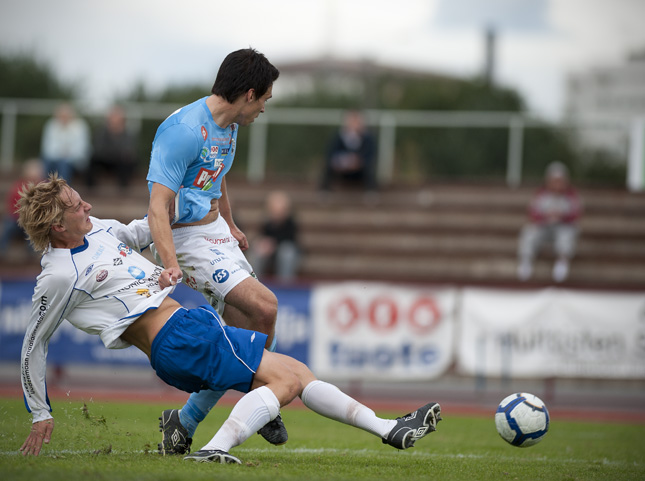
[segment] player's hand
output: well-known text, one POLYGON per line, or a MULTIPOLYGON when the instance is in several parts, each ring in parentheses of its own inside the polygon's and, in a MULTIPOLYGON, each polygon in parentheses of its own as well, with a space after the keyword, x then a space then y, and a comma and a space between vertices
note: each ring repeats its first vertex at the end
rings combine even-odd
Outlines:
POLYGON ((159 277, 159 284, 162 289, 175 285, 181 282, 182 276, 181 268, 175 267, 171 267, 163 270, 159 277))
POLYGON ((29 435, 21 447, 20 450, 24 456, 31 455, 37 456, 40 452, 43 442, 49 444, 54 427, 54 420, 52 418, 38 422, 32 424, 31 430, 29 435))
POLYGON ((243 251, 248 249, 249 245, 246 235, 238 228, 235 225, 232 229, 231 227, 231 233, 236 240, 238 241, 240 249, 243 251))

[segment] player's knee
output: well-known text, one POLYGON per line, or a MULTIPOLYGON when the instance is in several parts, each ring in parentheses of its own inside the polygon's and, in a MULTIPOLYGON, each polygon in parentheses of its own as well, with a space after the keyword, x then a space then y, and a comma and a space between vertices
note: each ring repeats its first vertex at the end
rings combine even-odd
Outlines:
POLYGON ((267 333, 272 332, 275 326, 277 315, 277 310, 278 304, 276 296, 272 294, 268 298, 257 304, 255 315, 253 317, 254 322, 258 325, 256 330, 267 333))
POLYGON ((294 399, 299 395, 303 388, 300 379, 293 373, 289 373, 285 376, 284 383, 284 387, 286 394, 286 398, 288 396, 289 402, 294 399))

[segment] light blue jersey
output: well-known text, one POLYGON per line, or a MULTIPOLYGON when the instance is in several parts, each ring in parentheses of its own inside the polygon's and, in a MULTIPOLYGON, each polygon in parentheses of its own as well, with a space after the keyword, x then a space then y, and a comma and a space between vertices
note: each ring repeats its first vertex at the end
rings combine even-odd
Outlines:
POLYGON ((229 171, 234 159, 238 128, 237 124, 233 123, 226 128, 219 127, 214 121, 206 103, 207 96, 174 112, 159 126, 153 144, 147 180, 150 191, 153 183, 162 184, 177 193, 175 221, 185 223, 200 221, 209 212, 211 200, 220 198, 222 177, 229 171))

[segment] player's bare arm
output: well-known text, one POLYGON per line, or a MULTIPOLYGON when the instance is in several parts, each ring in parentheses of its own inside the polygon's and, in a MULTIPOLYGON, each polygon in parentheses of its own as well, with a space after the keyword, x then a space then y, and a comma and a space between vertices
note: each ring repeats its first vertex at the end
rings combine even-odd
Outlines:
POLYGON ((181 278, 182 274, 176 256, 174 243, 170 223, 168 217, 168 213, 171 209, 171 205, 174 205, 175 192, 162 184, 154 183, 152 187, 151 192, 148 214, 148 221, 155 247, 157 251, 165 269, 159 279, 159 283, 160 287, 165 288, 175 283, 181 278))

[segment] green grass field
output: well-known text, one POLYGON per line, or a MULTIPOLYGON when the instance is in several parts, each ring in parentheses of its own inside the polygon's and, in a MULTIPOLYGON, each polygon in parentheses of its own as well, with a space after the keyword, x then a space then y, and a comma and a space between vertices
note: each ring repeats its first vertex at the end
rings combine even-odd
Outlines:
MULTIPOLYGON (((82 401, 52 399, 56 424, 51 444, 45 446, 39 457, 24 458, 17 452, 29 431, 30 419, 21 400, 0 398, 0 471, 2 480, 152 480, 192 481, 220 479, 233 480, 332 480, 337 479, 422 480, 641 480, 645 479, 645 426, 639 425, 564 421, 553 418, 549 433, 541 443, 533 447, 521 449, 506 444, 495 431, 493 417, 470 417, 453 414, 445 407, 438 431, 419 441, 415 448, 401 452, 383 444, 372 435, 321 417, 305 409, 287 408, 283 410, 283 417, 291 438, 285 446, 273 447, 256 435, 232 452, 242 460, 242 466, 186 462, 180 457, 162 457, 155 452, 160 436, 157 426, 160 411, 170 406, 113 402, 88 402, 86 410, 82 401)), ((197 449, 207 442, 230 411, 230 406, 215 408, 197 432, 194 445, 197 449)), ((404 413, 378 412, 393 417, 404 413)))

